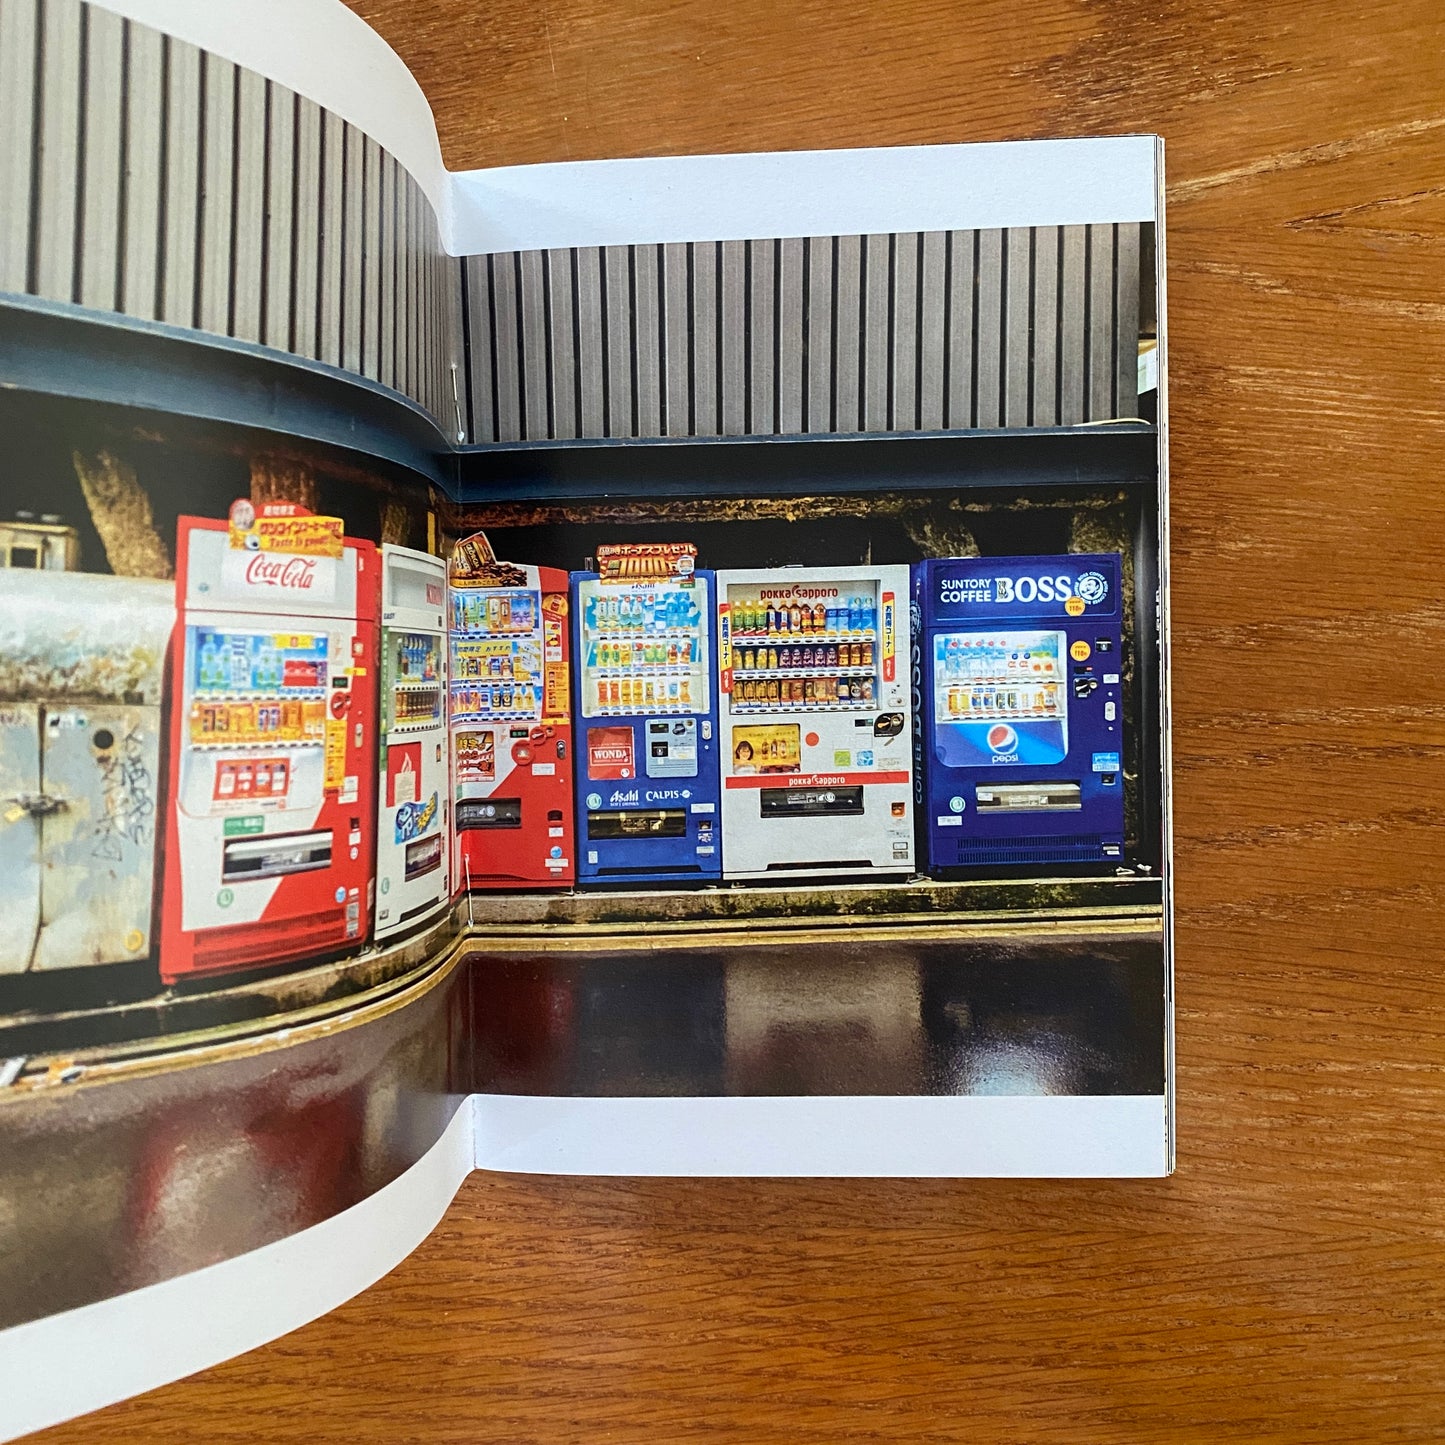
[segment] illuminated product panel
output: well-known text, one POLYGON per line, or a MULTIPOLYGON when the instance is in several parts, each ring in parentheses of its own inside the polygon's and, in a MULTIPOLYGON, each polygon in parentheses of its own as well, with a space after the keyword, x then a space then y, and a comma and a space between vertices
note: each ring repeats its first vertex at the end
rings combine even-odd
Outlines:
POLYGON ((739 879, 908 873, 913 867, 910 700, 905 660, 908 655, 908 568, 898 567, 796 568, 719 572, 719 668, 723 738, 723 839, 726 877, 739 879))

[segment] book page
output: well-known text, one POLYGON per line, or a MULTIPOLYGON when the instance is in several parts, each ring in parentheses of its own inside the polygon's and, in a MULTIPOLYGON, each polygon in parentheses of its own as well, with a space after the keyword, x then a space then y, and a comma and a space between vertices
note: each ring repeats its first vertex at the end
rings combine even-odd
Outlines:
POLYGON ((0 1433, 13 1434, 169 1379, 291 1328, 388 1270, 425 1233, 468 1168, 614 1174, 1160 1175, 1172 1167, 1165 392, 1159 144, 1150 137, 558 165, 447 175, 421 94, 394 55, 341 5, 3 0, 0 24, 0 410, 11 445, 0 479, 0 835, 8 929, 0 945, 0 1186, 18 1244, 0 1270, 0 1433))

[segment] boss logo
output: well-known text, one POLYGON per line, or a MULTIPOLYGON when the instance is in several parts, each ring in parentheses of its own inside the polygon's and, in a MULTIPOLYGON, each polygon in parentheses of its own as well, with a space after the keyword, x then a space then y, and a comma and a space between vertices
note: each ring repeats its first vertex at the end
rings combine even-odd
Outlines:
POLYGON ((999 577, 995 579, 995 601, 999 603, 1064 600, 1075 594, 1071 577, 1065 573, 1052 576, 1023 576, 1016 578, 999 577))

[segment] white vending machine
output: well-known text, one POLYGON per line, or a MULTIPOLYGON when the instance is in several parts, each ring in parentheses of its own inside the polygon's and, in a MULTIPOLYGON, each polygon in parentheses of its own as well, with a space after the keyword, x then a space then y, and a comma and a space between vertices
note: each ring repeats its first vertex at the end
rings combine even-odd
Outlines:
POLYGON ((447 657, 445 622, 446 569, 443 561, 426 553, 385 544, 382 550, 381 733, 379 772, 375 938, 379 941, 429 922, 447 905, 450 895, 449 800, 446 721, 447 657))
POLYGON ((911 654, 908 566, 723 570, 717 576, 721 724, 723 862, 725 878, 779 881, 791 876, 908 874, 915 865, 912 802, 912 726, 908 660, 911 654))

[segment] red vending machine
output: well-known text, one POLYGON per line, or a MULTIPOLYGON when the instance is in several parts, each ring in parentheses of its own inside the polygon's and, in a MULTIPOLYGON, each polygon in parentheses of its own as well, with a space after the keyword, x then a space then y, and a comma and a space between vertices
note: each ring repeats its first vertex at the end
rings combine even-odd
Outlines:
POLYGON ((450 720, 456 852, 454 885, 458 890, 566 886, 574 882, 573 762, 569 677, 568 576, 564 570, 497 562, 484 535, 476 534, 457 543, 450 562, 450 720))
POLYGON ((380 568, 373 543, 344 539, 340 519, 313 516, 288 503, 252 508, 245 500, 232 506, 230 521, 179 519, 177 597, 182 616, 173 647, 168 812, 164 856, 161 975, 168 983, 196 974, 255 968, 362 944, 371 919, 376 808, 376 647, 380 568))

